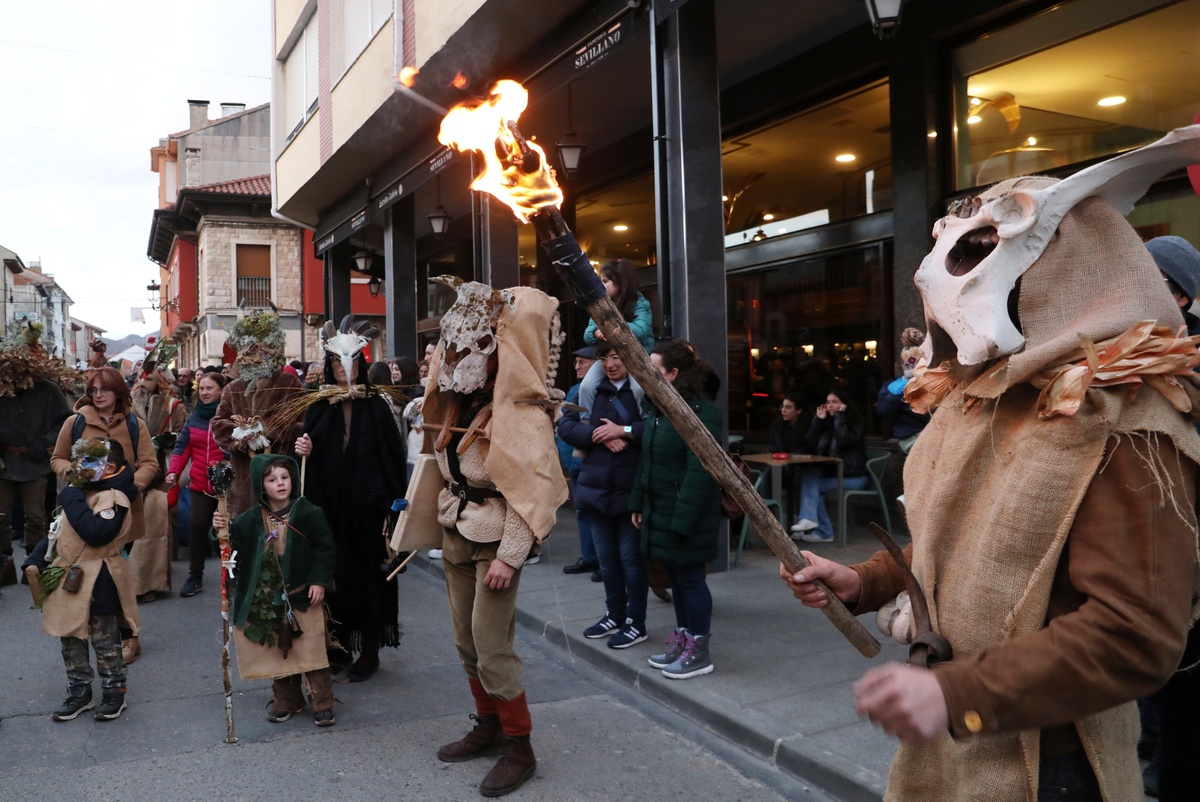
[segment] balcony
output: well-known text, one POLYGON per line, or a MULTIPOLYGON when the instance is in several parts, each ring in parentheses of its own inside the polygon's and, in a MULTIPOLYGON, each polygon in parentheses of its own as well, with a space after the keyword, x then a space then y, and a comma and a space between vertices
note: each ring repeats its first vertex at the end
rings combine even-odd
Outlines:
POLYGON ((239 276, 236 280, 236 301, 238 306, 253 307, 268 307, 271 302, 271 279, 267 277, 245 277, 239 276))

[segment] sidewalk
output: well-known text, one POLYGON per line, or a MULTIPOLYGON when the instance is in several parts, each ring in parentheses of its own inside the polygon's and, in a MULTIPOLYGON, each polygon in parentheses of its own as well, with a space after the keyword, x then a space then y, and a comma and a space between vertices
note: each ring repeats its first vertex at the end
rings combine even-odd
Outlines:
MULTIPOLYGON (((561 570, 580 556, 574 511, 564 505, 551 536, 543 545, 541 563, 524 568, 518 600, 518 621, 564 652, 704 727, 784 772, 813 783, 829 794, 851 802, 878 801, 885 790, 888 766, 897 744, 854 712, 853 683, 869 668, 907 657, 906 649, 877 633, 872 614, 859 619, 882 644, 881 654, 871 661, 862 657, 819 612, 801 606, 778 578, 778 560, 753 533, 737 567, 708 576, 714 600, 711 655, 716 669, 710 674, 684 681, 668 680, 645 659, 660 649, 674 626, 673 606, 649 595, 647 621, 651 639, 627 650, 609 650, 603 640, 589 641, 580 634, 604 613, 603 585, 591 582, 588 574, 566 575, 561 570)), ((845 562, 858 562, 875 552, 879 545, 861 526, 850 530, 847 548, 804 543, 815 553, 845 562)), ((442 578, 441 561, 427 559, 424 551, 413 560, 413 565, 442 578)))

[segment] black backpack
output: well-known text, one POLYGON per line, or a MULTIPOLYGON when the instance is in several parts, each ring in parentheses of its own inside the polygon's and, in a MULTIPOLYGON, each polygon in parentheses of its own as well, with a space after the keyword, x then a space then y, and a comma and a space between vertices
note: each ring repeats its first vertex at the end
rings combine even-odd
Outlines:
MULTIPOLYGON (((127 461, 136 462, 139 439, 139 428, 136 416, 131 414, 127 414, 126 418, 133 454, 126 457, 127 461)), ((86 426, 86 421, 82 413, 77 413, 72 426, 72 443, 78 441, 82 435, 86 426)))

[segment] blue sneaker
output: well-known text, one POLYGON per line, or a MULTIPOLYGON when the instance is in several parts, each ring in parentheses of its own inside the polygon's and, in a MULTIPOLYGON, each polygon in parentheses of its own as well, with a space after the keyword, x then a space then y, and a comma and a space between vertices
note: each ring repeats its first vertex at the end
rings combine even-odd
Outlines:
POLYGON ((584 637, 590 639, 601 639, 615 634, 621 628, 618 623, 611 615, 607 614, 595 624, 585 629, 583 633, 584 637))
POLYGON ((636 623, 631 619, 627 618, 624 625, 608 640, 607 647, 613 649, 625 649, 647 640, 647 636, 644 623, 636 623))

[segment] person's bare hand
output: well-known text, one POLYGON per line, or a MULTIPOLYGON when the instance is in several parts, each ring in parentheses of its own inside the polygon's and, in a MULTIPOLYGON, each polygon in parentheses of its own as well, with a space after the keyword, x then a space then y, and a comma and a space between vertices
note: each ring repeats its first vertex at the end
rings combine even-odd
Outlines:
POLYGON ((791 574, 781 562, 779 573, 795 597, 808 607, 819 608, 827 606, 829 602, 826 591, 813 584, 813 580, 820 580, 843 603, 853 603, 859 599, 861 592, 861 579, 858 573, 851 568, 803 550, 801 555, 811 564, 800 572, 791 574))
POLYGON ((622 451, 628 446, 628 442, 622 439, 606 440, 601 444, 614 453, 618 453, 622 451))
POLYGON ((297 455, 302 457, 310 455, 312 451, 312 443, 311 439, 307 433, 304 433, 295 441, 295 452, 297 455))
POLYGON ((606 418, 602 418, 603 423, 594 429, 592 435, 592 441, 596 443, 605 443, 612 440, 619 439, 624 439, 624 427, 613 422, 606 418))
POLYGON ((606 341, 606 338, 603 332, 597 328, 594 333, 595 339, 602 341, 606 341))
POLYGON ((916 743, 930 740, 948 731, 948 711, 944 695, 939 682, 930 670, 899 663, 891 663, 867 672, 855 685, 857 713, 867 717, 886 732, 906 742, 916 743))
POLYGON ((493 590, 498 590, 506 588, 510 585, 511 580, 515 573, 515 569, 496 557, 492 561, 484 578, 484 586, 493 590))
POLYGON ((228 527, 229 520, 227 516, 218 511, 213 514, 212 525, 215 530, 222 530, 228 527))
POLYGON ((825 419, 828 414, 828 404, 823 404, 818 406, 816 410, 816 416, 821 419, 825 419))
POLYGON ((310 585, 308 594, 310 605, 316 605, 322 603, 325 597, 325 587, 318 585, 310 585))
POLYGON ((643 517, 642 513, 638 512, 632 512, 631 515, 631 521, 635 528, 640 530, 642 526, 643 521, 643 517))
POLYGON ((176 473, 171 472, 167 474, 164 478, 165 483, 167 487, 172 487, 178 482, 178 477, 176 473))

